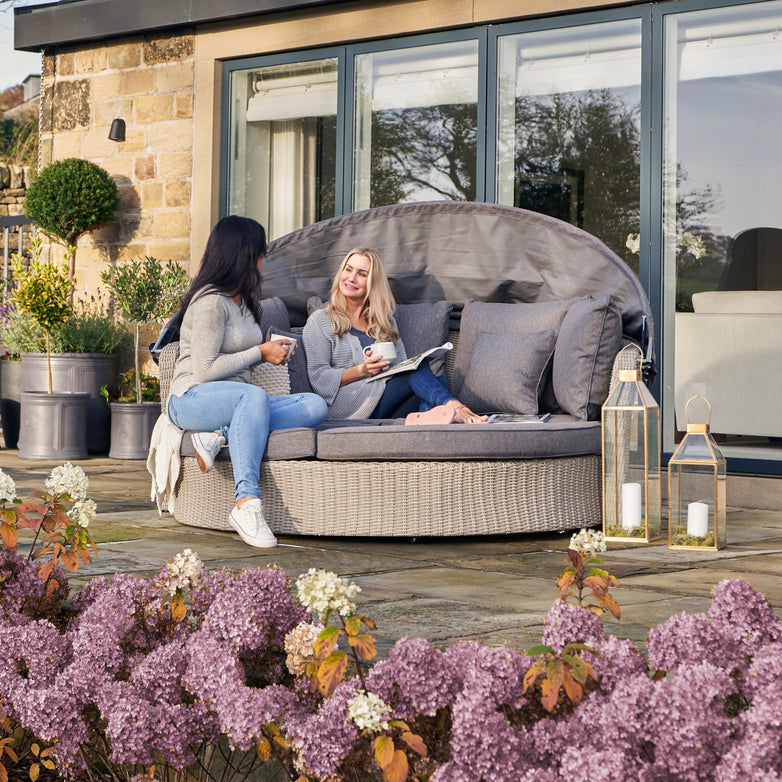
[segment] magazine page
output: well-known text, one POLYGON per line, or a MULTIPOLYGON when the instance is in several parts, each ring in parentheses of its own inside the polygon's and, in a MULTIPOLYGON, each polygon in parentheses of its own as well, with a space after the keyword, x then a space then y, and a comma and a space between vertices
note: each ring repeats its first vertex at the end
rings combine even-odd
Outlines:
POLYGON ((488 423, 542 423, 546 421, 550 418, 550 413, 534 414, 500 413, 494 413, 489 416, 488 423))
POLYGON ((442 345, 428 350, 415 356, 410 357, 372 377, 368 378, 366 382, 370 382, 417 369, 424 360, 430 356, 443 352, 447 352, 453 348, 453 343, 446 342, 442 345))

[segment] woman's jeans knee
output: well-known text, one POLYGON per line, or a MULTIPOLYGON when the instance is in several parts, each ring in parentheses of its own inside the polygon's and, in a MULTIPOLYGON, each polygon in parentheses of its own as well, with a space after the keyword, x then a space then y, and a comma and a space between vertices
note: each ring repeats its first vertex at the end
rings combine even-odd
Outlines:
POLYGON ((168 415, 172 422, 181 429, 199 431, 219 431, 229 444, 235 484, 235 497, 260 497, 259 480, 261 462, 270 430, 287 428, 316 426, 326 417, 327 409, 325 401, 315 394, 299 394, 271 397, 262 388, 248 384, 229 381, 212 381, 195 386, 180 397, 172 396, 168 402, 168 415))

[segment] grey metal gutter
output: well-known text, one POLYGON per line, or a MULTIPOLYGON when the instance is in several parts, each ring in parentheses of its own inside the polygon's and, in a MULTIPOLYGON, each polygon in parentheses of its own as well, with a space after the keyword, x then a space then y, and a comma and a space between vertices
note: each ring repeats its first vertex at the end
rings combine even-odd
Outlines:
POLYGON ((86 41, 145 34, 170 29, 245 17, 300 10, 312 7, 344 3, 348 0, 64 0, 61 2, 14 8, 14 48, 18 50, 34 51, 86 41))

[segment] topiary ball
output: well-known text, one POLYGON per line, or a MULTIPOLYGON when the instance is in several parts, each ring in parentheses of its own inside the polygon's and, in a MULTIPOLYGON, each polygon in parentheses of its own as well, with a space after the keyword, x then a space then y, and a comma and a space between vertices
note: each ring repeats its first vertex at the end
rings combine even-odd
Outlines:
POLYGON ((71 246, 75 246, 77 238, 83 233, 113 220, 119 204, 116 183, 105 169, 90 161, 76 158, 69 158, 51 163, 42 170, 27 190, 25 202, 25 211, 30 220, 45 232, 71 246))

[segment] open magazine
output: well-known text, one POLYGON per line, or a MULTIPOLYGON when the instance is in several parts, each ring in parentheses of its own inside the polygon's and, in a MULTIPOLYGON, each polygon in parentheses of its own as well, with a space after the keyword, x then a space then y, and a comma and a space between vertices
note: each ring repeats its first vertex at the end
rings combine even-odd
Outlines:
POLYGON ((438 353, 450 351, 453 347, 453 343, 445 342, 443 345, 430 349, 412 357, 410 357, 372 377, 368 378, 367 382, 388 378, 393 375, 415 370, 427 358, 438 353))
POLYGON ((550 413, 534 414, 500 413, 494 413, 489 416, 488 423, 541 423, 547 421, 550 417, 550 413))

